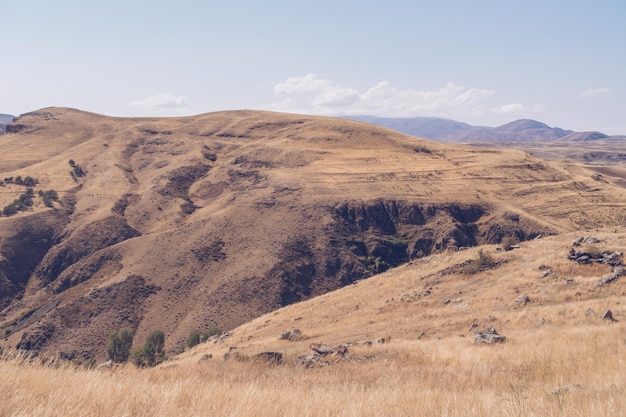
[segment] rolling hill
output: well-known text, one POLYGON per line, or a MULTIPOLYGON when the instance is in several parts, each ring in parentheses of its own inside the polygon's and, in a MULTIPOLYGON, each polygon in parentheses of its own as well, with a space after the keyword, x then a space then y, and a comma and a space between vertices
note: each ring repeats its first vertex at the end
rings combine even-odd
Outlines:
POLYGON ((25 350, 54 353, 73 360, 102 359, 109 332, 130 326, 140 341, 153 329, 163 329, 170 353, 180 348, 191 330, 232 329, 272 310, 329 292, 422 257, 482 244, 497 244, 507 237, 522 240, 592 228, 623 225, 625 212, 624 175, 619 170, 597 172, 575 164, 548 162, 519 151, 447 145, 423 140, 364 123, 347 120, 253 111, 220 112, 181 118, 113 118, 66 108, 48 108, 20 116, 0 141, 4 153, 0 159, 0 206, 7 207, 27 193, 26 177, 33 181, 32 204, 16 214, 0 217, 0 323, 7 343, 25 350))
POLYGON ((424 117, 406 118, 380 118, 372 116, 355 116, 348 118, 387 127, 414 136, 449 143, 463 143, 481 146, 499 147, 526 151, 545 159, 570 161, 601 165, 624 165, 626 158, 625 136, 621 135, 609 136, 596 131, 578 132, 552 127, 538 121, 525 119, 514 121, 498 127, 480 127, 445 119, 424 117))

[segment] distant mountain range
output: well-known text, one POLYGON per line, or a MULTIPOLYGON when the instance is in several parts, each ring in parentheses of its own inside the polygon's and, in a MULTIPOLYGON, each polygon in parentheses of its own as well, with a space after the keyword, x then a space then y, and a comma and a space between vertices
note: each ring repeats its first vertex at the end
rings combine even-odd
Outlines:
POLYGON ((348 118, 390 128, 414 136, 437 141, 461 143, 482 143, 486 144, 519 143, 572 142, 584 142, 615 138, 622 139, 626 136, 609 136, 600 132, 577 132, 549 126, 541 122, 528 119, 517 120, 498 127, 473 126, 468 124, 447 119, 423 117, 407 118, 381 118, 373 116, 353 116, 348 118))
POLYGON ((5 132, 5 126, 10 123, 12 122, 15 117, 11 115, 5 114, 0 114, 0 134, 6 133, 5 132))

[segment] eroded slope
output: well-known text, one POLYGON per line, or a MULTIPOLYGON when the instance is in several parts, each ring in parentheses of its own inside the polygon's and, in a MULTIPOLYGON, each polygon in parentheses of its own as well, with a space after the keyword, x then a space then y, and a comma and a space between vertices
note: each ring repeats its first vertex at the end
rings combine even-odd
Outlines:
MULTIPOLYGON (((485 243, 497 243, 507 236, 520 240, 566 231, 618 224, 624 220, 622 188, 610 181, 598 181, 594 174, 578 166, 545 162, 523 153, 451 146, 427 142, 361 123, 343 120, 251 111, 226 112, 172 119, 131 119, 111 118, 69 109, 47 109, 19 117, 14 131, 2 137, 2 176, 30 176, 38 180, 35 191, 54 189, 63 197, 48 208, 37 198, 31 210, 0 219, 2 230, 16 230, 17 224, 43 215, 57 219, 47 242, 25 273, 15 274, 15 262, 5 256, 2 268, 4 282, 13 283, 0 317, 11 343, 61 353, 65 358, 102 358, 109 332, 125 326, 133 328, 138 344, 148 332, 157 328, 165 331, 169 350, 179 348, 191 330, 215 327, 230 329, 278 307, 318 295, 425 255, 485 243), (70 160, 84 170, 85 176, 72 175, 70 160)), ((25 190, 21 185, 9 183, 0 188, 0 201, 5 205, 25 190)), ((3 237, 2 253, 16 252, 10 233, 3 237)))

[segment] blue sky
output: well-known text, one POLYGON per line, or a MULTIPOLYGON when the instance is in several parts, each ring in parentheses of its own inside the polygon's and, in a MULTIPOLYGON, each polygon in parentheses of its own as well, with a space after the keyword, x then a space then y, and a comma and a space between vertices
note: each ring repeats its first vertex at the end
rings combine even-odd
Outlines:
POLYGON ((473 124, 495 126, 520 118, 533 118, 554 126, 581 131, 596 130, 611 134, 626 134, 626 2, 605 0, 589 1, 413 1, 241 1, 150 1, 0 0, 0 36, 3 52, 0 61, 0 113, 18 114, 49 106, 64 106, 117 116, 176 116, 232 109, 262 109, 334 116, 356 114, 396 117, 429 116, 449 118, 473 124))

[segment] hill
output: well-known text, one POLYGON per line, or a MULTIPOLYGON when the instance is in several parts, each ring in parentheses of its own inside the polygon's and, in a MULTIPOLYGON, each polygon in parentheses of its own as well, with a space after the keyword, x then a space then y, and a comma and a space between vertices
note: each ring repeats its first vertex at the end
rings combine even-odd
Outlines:
POLYGON ((139 342, 153 329, 165 330, 168 352, 180 349, 191 330, 231 329, 277 308, 320 295, 421 257, 463 247, 498 243, 506 236, 521 240, 590 228, 623 224, 625 211, 621 172, 599 173, 574 164, 547 162, 522 152, 447 145, 422 140, 360 122, 326 118, 252 111, 221 112, 181 118, 153 119, 112 118, 65 108, 50 108, 22 115, 2 139, 0 203, 4 208, 21 199, 28 200, 25 178, 34 180, 32 204, 16 214, 1 218, 0 321, 7 343, 27 350, 58 353, 62 358, 78 360, 102 359, 109 332, 130 326, 139 342), (59 195, 58 201, 47 197, 50 190, 59 195))
POLYGON ((418 137, 445 142, 462 143, 480 143, 499 144, 503 143, 550 142, 557 141, 575 132, 550 126, 534 120, 526 119, 517 120, 498 127, 473 126, 468 124, 446 119, 422 117, 408 118, 381 118, 366 116, 356 116, 351 119, 364 121, 397 130, 404 133, 418 137))
POLYGON ((585 263, 568 259, 572 249, 592 254, 623 252, 626 242, 626 228, 620 227, 586 234, 571 233, 523 242, 518 249, 503 252, 488 246, 426 257, 338 290, 261 316, 221 337, 199 345, 152 370, 125 366, 89 370, 68 366, 16 360, 0 361, 0 388, 4 395, 3 408, 9 415, 36 411, 41 417, 72 414, 118 416, 140 412, 155 416, 184 415, 201 416, 209 410, 218 415, 289 416, 297 409, 307 416, 452 415, 490 416, 496 415, 578 415, 593 417, 624 415, 626 386, 621 362, 626 352, 623 297, 626 286, 623 276, 603 285, 601 279, 622 268, 598 262, 585 263), (505 337, 504 344, 474 344, 474 335, 488 327, 505 337), (483 269, 471 273, 464 268, 482 255, 491 258, 483 269), (301 335, 288 339, 281 335, 298 329, 301 335), (610 309, 613 319, 604 317, 610 309))
POLYGON ((468 125, 469 124, 447 119, 428 117, 398 118, 381 118, 373 116, 352 116, 347 118, 386 127, 417 137, 440 141, 445 141, 456 142, 455 138, 474 132, 489 129, 485 127, 468 125))
POLYGON ((602 165, 623 165, 626 161, 626 155, 623 135, 609 136, 599 132, 577 132, 552 127, 534 120, 522 119, 497 127, 480 127, 445 119, 421 117, 409 118, 381 118, 370 116, 355 116, 350 119, 363 121, 390 128, 414 136, 448 143, 463 143, 482 146, 493 146, 527 151, 542 158, 602 165))

